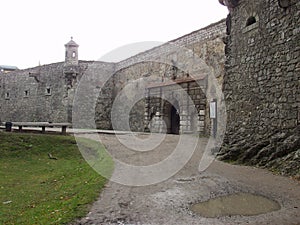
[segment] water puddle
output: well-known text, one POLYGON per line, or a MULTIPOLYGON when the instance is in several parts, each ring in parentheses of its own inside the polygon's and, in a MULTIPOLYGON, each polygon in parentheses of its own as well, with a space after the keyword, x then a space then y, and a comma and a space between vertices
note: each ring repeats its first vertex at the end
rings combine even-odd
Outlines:
POLYGON ((231 216, 235 215, 250 216, 268 213, 269 212, 275 211, 280 209, 280 205, 275 201, 269 199, 265 197, 248 193, 239 193, 235 194, 211 199, 207 201, 192 205, 191 210, 197 214, 204 217, 210 218, 214 218, 224 216, 231 216))

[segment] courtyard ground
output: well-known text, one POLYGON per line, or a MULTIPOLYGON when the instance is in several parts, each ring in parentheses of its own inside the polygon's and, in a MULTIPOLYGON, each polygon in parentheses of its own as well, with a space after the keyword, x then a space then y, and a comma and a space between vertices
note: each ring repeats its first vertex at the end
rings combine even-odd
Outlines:
MULTIPOLYGON (((190 161, 175 175, 163 182, 153 185, 138 187, 126 186, 113 182, 108 183, 96 202, 92 206, 89 213, 83 218, 72 224, 175 224, 259 224, 285 225, 300 224, 300 182, 287 177, 275 175, 266 170, 256 168, 233 165, 214 160, 205 172, 199 173, 198 168, 204 147, 208 143, 206 138, 200 139, 196 150, 190 161), (193 213, 190 209, 191 205, 205 200, 240 192, 246 192, 264 196, 270 199, 277 201, 282 208, 279 210, 255 216, 228 216, 216 218, 206 218, 193 213)), ((129 163, 149 164, 163 159, 171 153, 177 144, 179 136, 173 135, 167 135, 163 143, 156 148, 152 153, 146 153, 142 157, 134 151, 131 151, 121 144, 115 135, 109 134, 81 134, 81 136, 96 140, 100 139, 112 155, 122 161, 129 163)), ((121 139, 126 139, 128 134, 123 134, 121 139)), ((148 138, 142 134, 139 134, 139 138, 148 138)))

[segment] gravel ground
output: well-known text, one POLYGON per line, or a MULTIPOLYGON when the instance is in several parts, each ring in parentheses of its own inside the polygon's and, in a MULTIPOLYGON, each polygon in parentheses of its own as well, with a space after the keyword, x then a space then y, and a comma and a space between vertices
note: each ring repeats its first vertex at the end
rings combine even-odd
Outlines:
MULTIPOLYGON (((229 224, 260 224, 285 225, 300 224, 300 183, 289 178, 275 175, 265 170, 256 168, 232 165, 215 160, 205 172, 199 173, 198 168, 204 147, 208 140, 204 138, 200 140, 196 150, 190 161, 176 174, 170 178, 158 184, 138 187, 128 186, 123 185, 110 181, 100 195, 98 200, 93 204, 87 216, 71 224, 134 224, 138 225, 155 224, 229 224), (196 203, 220 196, 236 193, 245 192, 262 195, 278 202, 281 206, 280 210, 256 216, 230 216, 215 218, 205 218, 195 214, 189 209, 192 204, 196 203)), ((120 143, 115 135, 101 134, 81 134, 81 136, 97 140, 100 136, 101 141, 112 155, 122 161, 129 163, 134 163, 140 165, 146 165, 158 162, 168 156, 173 150, 177 144, 179 136, 173 135, 167 135, 163 143, 154 150, 141 155, 127 148, 120 143)), ((143 139, 148 136, 139 133, 138 137, 143 139)), ((120 139, 125 139, 128 137, 125 133, 120 139)))

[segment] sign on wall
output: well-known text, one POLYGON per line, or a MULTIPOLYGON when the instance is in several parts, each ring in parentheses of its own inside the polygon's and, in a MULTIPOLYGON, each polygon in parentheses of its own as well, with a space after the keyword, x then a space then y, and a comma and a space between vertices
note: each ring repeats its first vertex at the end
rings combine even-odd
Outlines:
POLYGON ((212 119, 216 119, 216 102, 214 101, 212 102, 210 102, 210 118, 212 119))

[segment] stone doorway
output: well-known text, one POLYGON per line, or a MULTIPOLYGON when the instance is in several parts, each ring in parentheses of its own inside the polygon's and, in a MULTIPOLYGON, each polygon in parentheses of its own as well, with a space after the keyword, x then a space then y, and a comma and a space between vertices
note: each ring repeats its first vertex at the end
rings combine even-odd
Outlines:
POLYGON ((177 100, 175 103, 170 105, 170 110, 168 114, 169 114, 170 122, 170 126, 169 133, 172 134, 179 134, 180 127, 180 123, 179 106, 177 100))
POLYGON ((171 110, 171 116, 170 114, 171 122, 170 133, 173 134, 179 134, 180 121, 180 117, 176 108, 172 105, 171 110))

